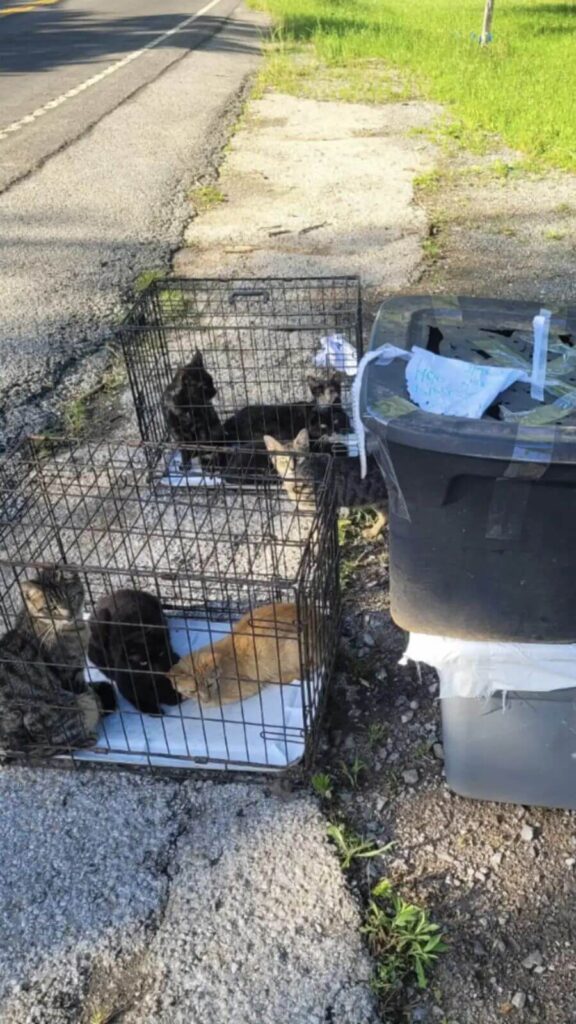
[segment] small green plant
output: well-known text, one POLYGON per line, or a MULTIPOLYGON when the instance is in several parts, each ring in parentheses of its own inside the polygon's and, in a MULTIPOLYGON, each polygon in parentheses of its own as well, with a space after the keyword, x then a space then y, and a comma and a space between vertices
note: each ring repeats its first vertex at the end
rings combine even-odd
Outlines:
POLYGON ((92 393, 91 391, 89 395, 82 395, 77 398, 67 401, 62 408, 62 413, 66 434, 76 437, 79 436, 85 428, 88 415, 88 403, 92 393))
POLYGON ((428 260, 432 262, 438 259, 442 254, 442 247, 440 237, 442 229, 442 223, 438 220, 432 220, 429 225, 428 230, 428 236, 421 244, 422 251, 428 260))
POLYGON ((442 181, 443 175, 438 169, 432 169, 432 170, 424 172, 414 177, 413 184, 416 189, 424 191, 436 191, 439 187, 442 181))
POLYGON ((368 945, 377 962, 373 983, 375 990, 385 1002, 407 981, 414 977, 420 989, 426 988, 429 971, 439 955, 447 948, 438 926, 430 921, 426 910, 406 901, 396 892, 388 879, 382 879, 373 889, 362 931, 367 937, 368 945))
POLYGON ((378 746, 386 737, 387 733, 387 728, 382 722, 372 722, 368 727, 367 734, 368 744, 371 750, 378 746))
POLYGON ((356 572, 356 570, 364 564, 367 556, 363 554, 356 558, 342 558, 340 562, 340 582, 342 590, 346 589, 356 572))
POLYGON ((559 241, 563 240, 566 236, 566 231, 554 228, 550 228, 545 232, 544 237, 549 241, 559 241))
POLYGON ((166 277, 166 270, 161 268, 150 268, 140 272, 136 278, 133 285, 134 293, 139 294, 147 289, 149 285, 154 282, 162 279, 166 277))
POLYGON ((343 762, 341 764, 341 769, 343 774, 352 788, 357 790, 361 776, 366 770, 367 766, 357 755, 350 764, 343 762))
POLYGON ((346 515, 343 515, 338 518, 338 537, 339 545, 342 546, 358 542, 362 536, 363 531, 371 522, 371 515, 370 510, 361 508, 351 508, 346 515))
POLYGON ((318 796, 325 800, 331 800, 333 795, 332 782, 330 775, 326 773, 315 773, 311 779, 311 784, 314 791, 318 796))
POLYGON ((204 213, 227 200, 224 194, 217 186, 211 184, 197 187, 191 190, 188 197, 195 207, 197 213, 204 213))
POLYGON ((363 840, 344 825, 332 823, 327 828, 327 834, 336 846, 340 859, 342 870, 348 870, 355 859, 363 859, 372 858, 384 855, 394 845, 390 843, 378 848, 371 840, 363 840))
POLYGON ((126 368, 124 362, 120 356, 115 355, 110 365, 105 371, 102 377, 102 389, 108 393, 113 393, 123 387, 127 381, 127 377, 126 368))
POLYGON ((125 1012, 129 1008, 129 1004, 110 1010, 98 1010, 90 1017, 90 1024, 114 1024, 125 1012))

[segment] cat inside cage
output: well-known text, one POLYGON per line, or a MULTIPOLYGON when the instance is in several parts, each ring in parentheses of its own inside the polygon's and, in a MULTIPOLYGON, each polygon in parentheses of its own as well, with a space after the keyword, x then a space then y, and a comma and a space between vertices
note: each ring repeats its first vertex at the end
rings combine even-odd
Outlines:
POLYGON ((328 278, 213 281, 172 279, 151 285, 127 318, 120 334, 142 441, 173 441, 177 452, 172 469, 191 476, 200 468, 222 478, 230 477, 243 462, 242 447, 249 446, 256 450, 251 463, 252 474, 268 472, 264 435, 271 435, 287 443, 306 428, 313 452, 344 451, 352 442, 351 385, 362 348, 360 285, 357 278, 328 278), (209 463, 200 447, 205 444, 218 446, 209 463))
POLYGON ((0 642, 0 754, 5 757, 59 758, 182 767, 188 765, 281 768, 301 760, 310 749, 329 673, 337 606, 337 556, 333 520, 323 505, 304 516, 287 498, 272 470, 267 486, 252 494, 211 486, 157 493, 148 476, 149 456, 140 447, 97 445, 68 449, 56 458, 36 461, 34 485, 41 497, 27 509, 27 522, 11 528, 0 555, 5 585, 0 607, 4 630, 0 642))

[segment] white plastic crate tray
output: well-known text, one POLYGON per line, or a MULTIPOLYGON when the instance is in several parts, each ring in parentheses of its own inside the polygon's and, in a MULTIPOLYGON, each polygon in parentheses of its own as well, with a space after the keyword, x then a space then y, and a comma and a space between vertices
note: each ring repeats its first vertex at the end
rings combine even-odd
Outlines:
MULTIPOLYGON (((298 761, 304 754, 304 730, 303 687, 296 679, 293 684, 264 686, 259 695, 219 708, 203 708, 201 716, 198 701, 190 699, 175 707, 166 707, 162 717, 141 714, 126 700, 118 694, 118 710, 103 719, 99 740, 94 748, 73 754, 74 760, 165 767, 250 770, 281 769, 298 761)), ((171 646, 181 656, 205 645, 230 631, 228 622, 178 618, 170 618, 171 646)), ((313 702, 316 706, 324 672, 318 671, 313 682, 313 702)), ((106 677, 90 664, 86 673, 88 682, 102 681, 106 677)))

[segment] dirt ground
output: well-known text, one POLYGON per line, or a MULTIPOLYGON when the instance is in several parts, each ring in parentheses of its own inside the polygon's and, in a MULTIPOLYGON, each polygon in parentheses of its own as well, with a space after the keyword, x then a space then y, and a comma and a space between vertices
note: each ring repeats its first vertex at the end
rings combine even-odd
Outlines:
MULTIPOLYGON (((360 834, 395 846, 384 862, 370 861, 351 879, 360 899, 366 899, 371 881, 388 873, 404 896, 425 905, 446 934, 450 950, 439 960, 428 991, 408 990, 382 1011, 384 1021, 449 1024, 495 1024, 505 1019, 537 1024, 568 1024, 576 1019, 574 975, 576 824, 572 813, 470 801, 453 795, 444 783, 438 687, 434 671, 398 666, 407 638, 389 619, 386 540, 346 551, 345 559, 356 564, 345 590, 344 670, 337 677, 331 698, 320 763, 334 781, 334 797, 324 808, 328 816, 341 813, 360 834), (341 767, 358 757, 363 767, 353 787, 341 767)), ((226 200, 190 225, 187 248, 174 258, 177 273, 363 273, 368 327, 379 301, 394 292, 441 292, 541 300, 553 308, 575 300, 573 259, 576 240, 576 194, 573 177, 554 173, 542 175, 524 171, 519 155, 498 149, 477 158, 463 150, 432 144, 430 129, 437 109, 414 101, 372 108, 304 100, 272 94, 252 105, 234 140, 218 183, 226 200), (350 165, 330 164, 330 153, 352 145, 350 165)))

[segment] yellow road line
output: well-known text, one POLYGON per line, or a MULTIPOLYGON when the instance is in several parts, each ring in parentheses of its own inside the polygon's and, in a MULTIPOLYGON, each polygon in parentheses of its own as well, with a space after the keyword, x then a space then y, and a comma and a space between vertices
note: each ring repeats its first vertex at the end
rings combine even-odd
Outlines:
POLYGON ((0 10, 0 17, 20 13, 31 12, 36 10, 41 7, 46 6, 53 5, 61 1, 59 0, 32 0, 32 2, 26 3, 20 6, 13 6, 6 8, 0 10))

